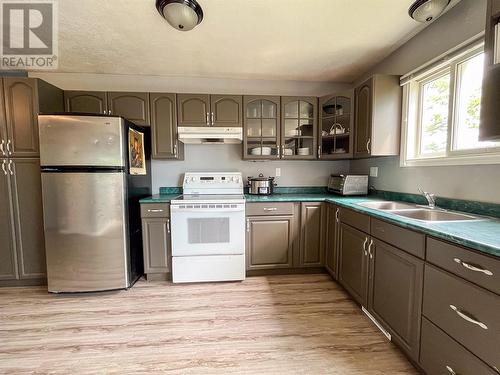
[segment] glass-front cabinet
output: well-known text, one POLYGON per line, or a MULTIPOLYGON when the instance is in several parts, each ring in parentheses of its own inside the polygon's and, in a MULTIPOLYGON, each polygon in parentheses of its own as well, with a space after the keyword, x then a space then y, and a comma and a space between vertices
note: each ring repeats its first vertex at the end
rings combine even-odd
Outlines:
POLYGON ((317 97, 281 97, 282 117, 282 128, 281 147, 280 151, 283 159, 316 159, 317 137, 317 97))
POLYGON ((353 100, 354 96, 352 90, 341 94, 325 96, 320 98, 319 102, 320 112, 320 128, 318 132, 319 147, 318 148, 318 159, 348 159, 353 157, 353 100))
POLYGON ((280 96, 244 96, 244 128, 243 159, 276 159, 280 158, 280 96))

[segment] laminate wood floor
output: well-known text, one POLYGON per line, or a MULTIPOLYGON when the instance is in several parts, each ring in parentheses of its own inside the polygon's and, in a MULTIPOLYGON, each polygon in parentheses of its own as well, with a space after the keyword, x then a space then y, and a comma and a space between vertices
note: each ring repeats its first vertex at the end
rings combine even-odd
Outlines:
POLYGON ((103 294, 51 295, 43 287, 0 288, 0 374, 143 374, 147 373, 188 374, 417 374, 416 370, 405 358, 374 326, 339 286, 326 275, 291 275, 284 276, 252 277, 240 283, 173 285, 166 282, 139 282, 130 290, 103 294))

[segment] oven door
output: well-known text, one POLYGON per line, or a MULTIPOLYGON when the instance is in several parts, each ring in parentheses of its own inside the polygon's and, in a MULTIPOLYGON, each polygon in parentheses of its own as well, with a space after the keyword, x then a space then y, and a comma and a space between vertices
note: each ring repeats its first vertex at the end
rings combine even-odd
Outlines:
POLYGON ((171 206, 172 256, 214 255, 245 254, 245 204, 192 204, 186 203, 171 206))

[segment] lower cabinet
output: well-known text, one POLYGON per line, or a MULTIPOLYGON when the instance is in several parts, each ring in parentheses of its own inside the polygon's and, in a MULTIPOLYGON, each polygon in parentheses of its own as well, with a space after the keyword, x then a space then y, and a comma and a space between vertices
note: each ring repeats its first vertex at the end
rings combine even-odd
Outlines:
POLYGON ((4 285, 23 285, 23 279, 28 284, 45 282, 46 272, 45 250, 41 190, 40 161, 36 158, 19 158, 17 159, 0 159, 1 168, 0 173, 0 207, 2 211, 2 216, 0 220, 0 231, 3 245, 0 249, 0 280, 5 281, 4 285))
POLYGON ((300 246, 299 267, 320 267, 324 265, 325 243, 325 232, 323 222, 324 211, 325 207, 324 203, 318 202, 301 203, 301 225, 300 246))
POLYGON ((295 223, 294 216, 259 216, 247 218, 246 254, 247 258, 246 266, 247 270, 255 270, 285 268, 293 268, 294 229, 295 223))
POLYGON ((148 280, 155 279, 161 279, 165 280, 170 277, 171 269, 171 237, 169 211, 169 204, 161 204, 155 205, 146 203, 141 205, 142 227, 143 244, 144 266, 144 272, 148 280))
POLYGON ((327 270, 334 279, 337 279, 338 271, 338 243, 337 239, 339 226, 338 225, 339 211, 338 207, 332 204, 328 203, 326 206, 326 211, 325 224, 326 230, 325 253, 325 266, 327 270))

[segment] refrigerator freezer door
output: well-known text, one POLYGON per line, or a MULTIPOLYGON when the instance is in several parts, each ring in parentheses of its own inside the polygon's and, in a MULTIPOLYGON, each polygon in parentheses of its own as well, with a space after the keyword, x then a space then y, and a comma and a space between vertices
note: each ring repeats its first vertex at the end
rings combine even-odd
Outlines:
POLYGON ((62 173, 42 173, 42 181, 48 285, 49 292, 76 292, 106 290, 125 288, 129 286, 127 267, 128 244, 126 235, 127 231, 125 193, 125 174, 120 172, 106 173, 62 173))
POLYGON ((125 167, 125 160, 124 127, 122 118, 93 116, 39 115, 40 151, 41 166, 75 166, 98 167, 125 167))

